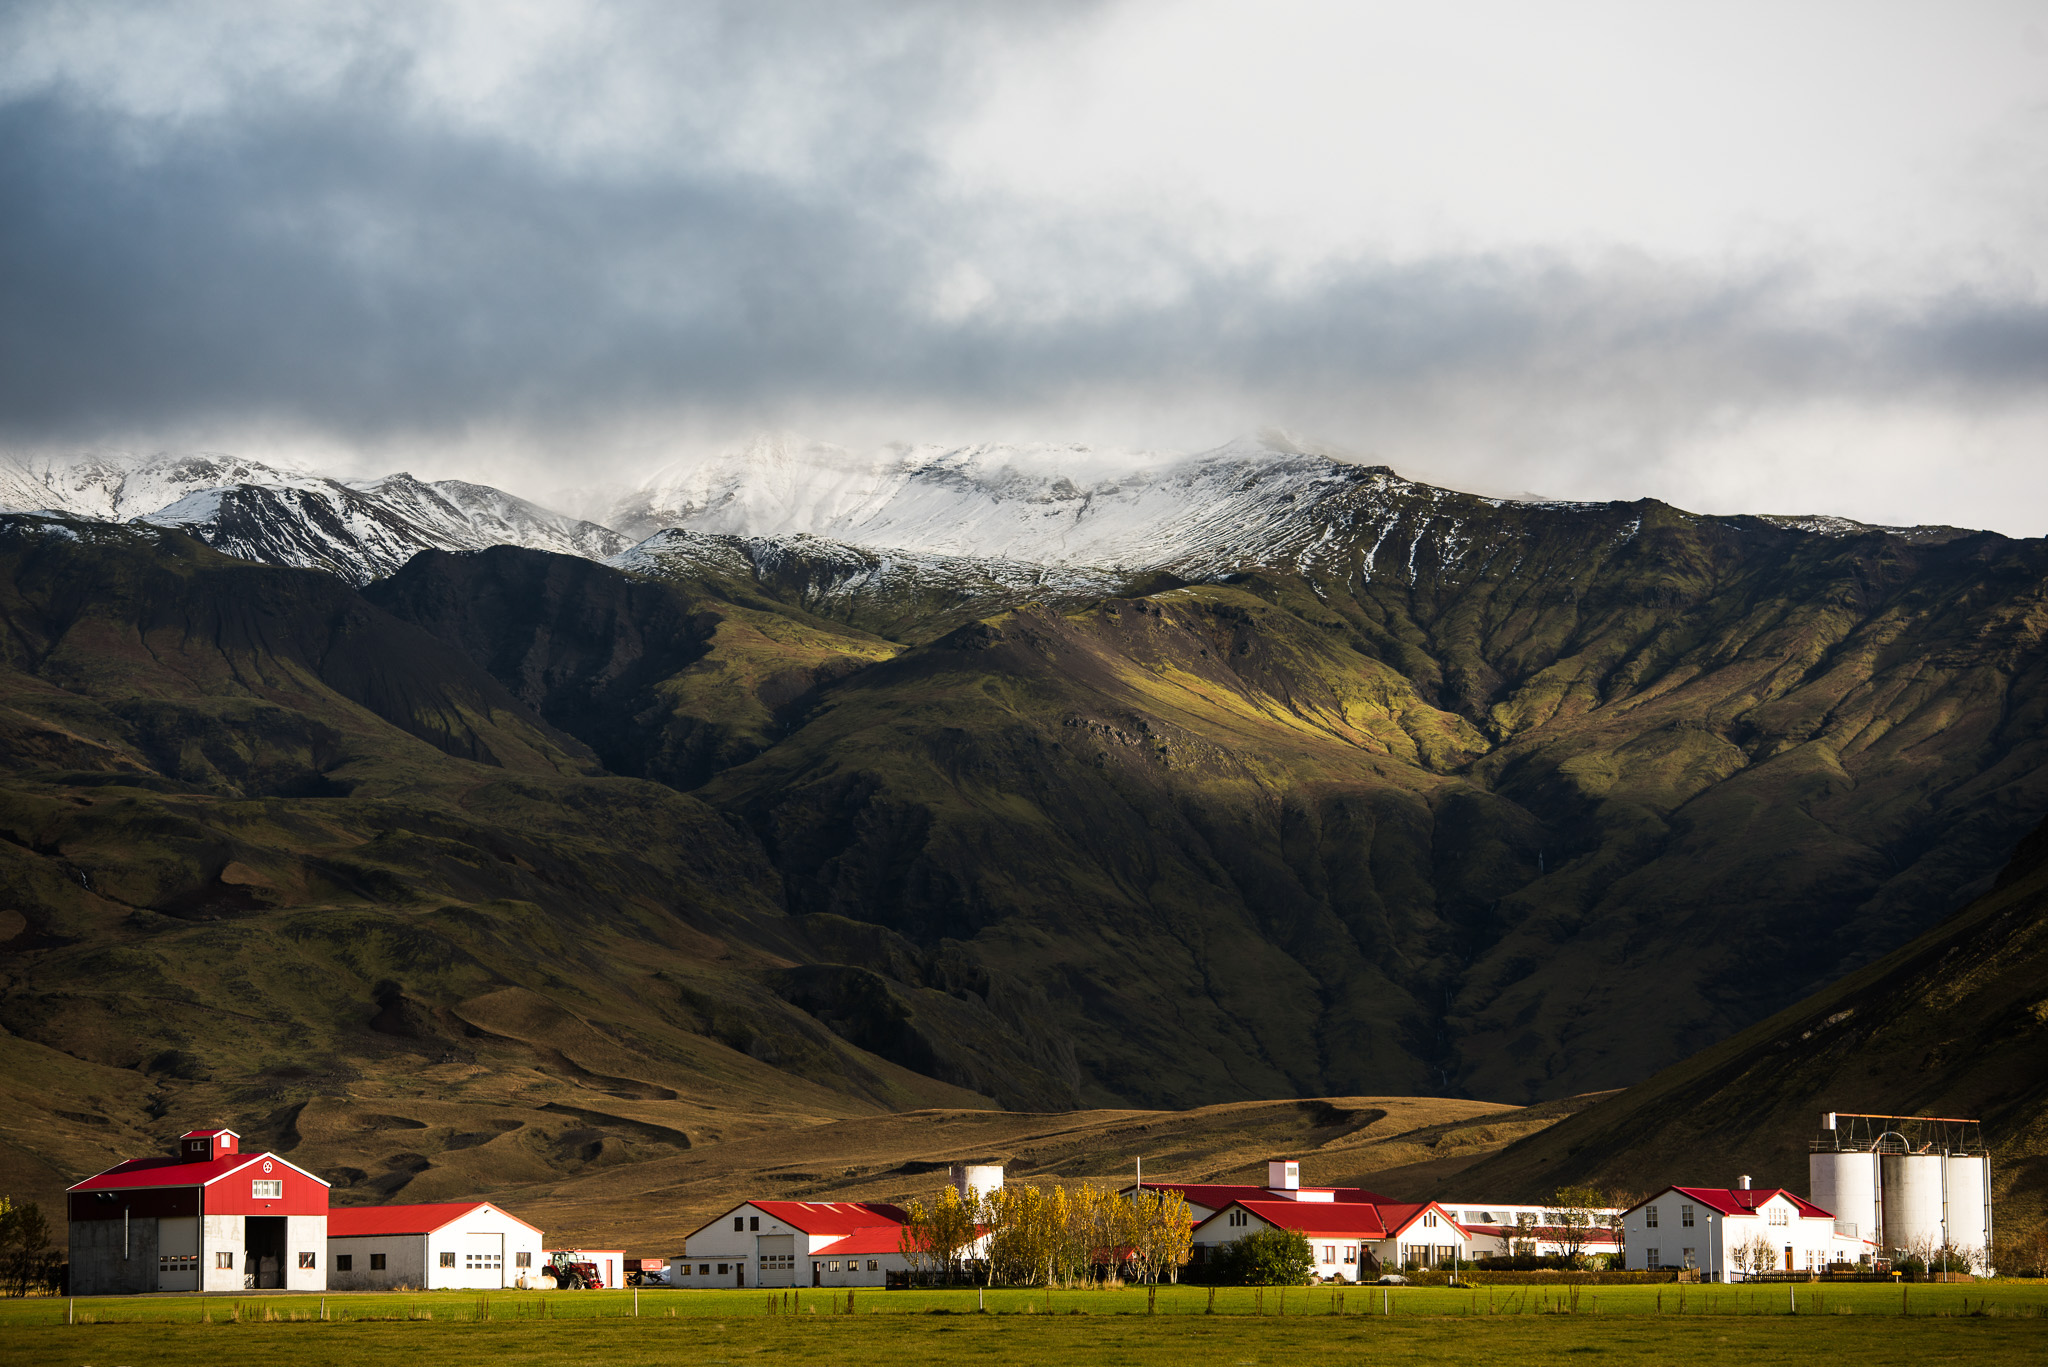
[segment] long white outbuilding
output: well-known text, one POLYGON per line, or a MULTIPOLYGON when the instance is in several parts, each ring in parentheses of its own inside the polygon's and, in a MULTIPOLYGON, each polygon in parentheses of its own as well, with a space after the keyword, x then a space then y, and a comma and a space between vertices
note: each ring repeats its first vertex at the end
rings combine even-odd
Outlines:
POLYGON ((543 1259, 543 1231, 488 1202, 458 1202, 332 1209, 327 1224, 328 1289, 337 1290, 428 1289, 501 1289, 525 1284, 536 1286, 543 1259))

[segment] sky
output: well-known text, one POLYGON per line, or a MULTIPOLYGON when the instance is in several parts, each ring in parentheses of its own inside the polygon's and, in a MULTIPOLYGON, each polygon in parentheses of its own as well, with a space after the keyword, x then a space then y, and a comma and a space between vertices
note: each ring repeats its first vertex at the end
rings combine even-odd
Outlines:
POLYGON ((216 449, 350 472, 472 477, 534 495, 620 479, 772 428, 859 448, 893 440, 1082 442, 1113 450, 1199 450, 1266 427, 1457 488, 1578 498, 1659 497, 1699 511, 1814 512, 2048 534, 2048 10, 2037 3, 1357 3, 669 2, 12 3, 0 10, 0 447, 15 454, 216 449))

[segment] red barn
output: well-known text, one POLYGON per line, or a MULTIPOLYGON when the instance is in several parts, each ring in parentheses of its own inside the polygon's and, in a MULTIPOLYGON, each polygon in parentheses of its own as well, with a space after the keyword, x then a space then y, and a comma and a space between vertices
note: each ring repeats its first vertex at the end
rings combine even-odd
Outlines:
POLYGON ((174 1157, 131 1160, 68 1188, 71 1288, 78 1296, 188 1290, 223 1291, 266 1288, 324 1291, 329 1184, 272 1153, 240 1153, 238 1134, 221 1128, 181 1135, 174 1157))

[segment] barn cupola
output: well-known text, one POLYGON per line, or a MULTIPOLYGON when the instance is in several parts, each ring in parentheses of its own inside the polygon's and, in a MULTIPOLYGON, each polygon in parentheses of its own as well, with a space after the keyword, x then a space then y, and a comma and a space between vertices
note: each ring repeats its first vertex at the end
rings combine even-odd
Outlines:
POLYGON ((205 1162, 238 1153, 238 1133, 225 1129, 209 1129, 188 1132, 180 1137, 178 1151, 180 1159, 187 1162, 205 1162))

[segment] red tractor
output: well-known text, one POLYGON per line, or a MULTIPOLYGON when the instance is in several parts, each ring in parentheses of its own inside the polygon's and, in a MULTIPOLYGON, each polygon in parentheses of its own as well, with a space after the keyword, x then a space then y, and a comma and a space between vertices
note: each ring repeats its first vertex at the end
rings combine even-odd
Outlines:
POLYGON ((595 1262, 574 1262, 568 1252, 556 1252, 551 1255, 548 1265, 542 1269, 542 1275, 552 1277, 558 1290, 585 1289, 603 1289, 603 1281, 595 1262))

